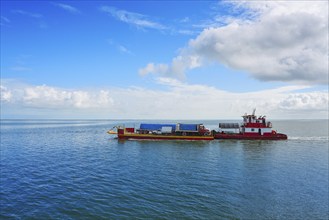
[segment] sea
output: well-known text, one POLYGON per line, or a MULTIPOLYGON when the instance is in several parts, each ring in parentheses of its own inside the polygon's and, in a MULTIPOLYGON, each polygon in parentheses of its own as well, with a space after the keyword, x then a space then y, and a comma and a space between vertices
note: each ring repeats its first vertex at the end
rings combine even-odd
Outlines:
MULTIPOLYGON (((138 126, 141 121, 135 120, 1 120, 0 177, 0 219, 325 219, 329 219, 328 196, 328 120, 272 120, 275 131, 288 134, 288 140, 267 141, 261 140, 170 141, 119 140, 106 132, 115 125, 138 126)), ((204 125, 212 129, 216 129, 220 120, 203 120, 204 125)), ((187 121, 192 123, 201 121, 187 121)))

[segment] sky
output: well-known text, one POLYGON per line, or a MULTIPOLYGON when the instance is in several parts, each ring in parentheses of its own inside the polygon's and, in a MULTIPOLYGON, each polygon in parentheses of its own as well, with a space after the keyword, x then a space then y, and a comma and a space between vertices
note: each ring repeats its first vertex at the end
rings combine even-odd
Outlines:
POLYGON ((328 105, 328 1, 86 1, 5 1, 1 2, 1 119, 238 119, 245 113, 250 113, 255 107, 257 113, 273 119, 327 119, 329 114, 328 105))

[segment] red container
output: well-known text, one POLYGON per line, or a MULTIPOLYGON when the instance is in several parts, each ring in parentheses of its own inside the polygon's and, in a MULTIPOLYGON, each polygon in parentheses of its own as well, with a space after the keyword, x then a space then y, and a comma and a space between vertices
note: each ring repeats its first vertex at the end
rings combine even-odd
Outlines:
POLYGON ((126 128, 126 132, 134 133, 134 130, 136 129, 132 128, 126 128))

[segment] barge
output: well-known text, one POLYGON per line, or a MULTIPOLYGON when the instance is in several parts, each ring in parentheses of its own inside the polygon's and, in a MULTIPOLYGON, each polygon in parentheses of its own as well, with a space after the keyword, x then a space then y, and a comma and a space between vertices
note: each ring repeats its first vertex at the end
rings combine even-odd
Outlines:
POLYGON ((208 141, 216 139, 238 139, 261 140, 283 140, 287 139, 287 134, 278 133, 272 129, 272 123, 266 120, 266 116, 262 116, 256 117, 254 108, 253 113, 249 115, 247 114, 243 115, 243 124, 235 123, 220 123, 217 131, 213 130, 211 131, 202 124, 184 124, 180 123, 174 124, 150 124, 144 123, 140 124, 139 128, 120 126, 115 126, 116 132, 112 129, 107 132, 110 134, 116 134, 119 139, 133 139, 156 140, 192 140, 190 141, 204 140, 208 141))
POLYGON ((251 115, 246 114, 242 116, 243 118, 243 124, 235 123, 219 123, 219 130, 214 133, 214 139, 240 139, 261 140, 283 140, 287 139, 287 134, 278 133, 274 130, 272 130, 272 124, 270 121, 266 121, 266 116, 261 116, 257 117, 255 114, 255 108, 251 115))
POLYGON ((128 127, 120 126, 114 127, 117 129, 117 133, 112 130, 108 131, 109 134, 117 134, 118 139, 132 139, 155 140, 176 140, 207 141, 214 140, 214 134, 202 124, 180 124, 182 123, 174 124, 150 124, 142 123, 138 129, 136 129, 133 127, 128 127))

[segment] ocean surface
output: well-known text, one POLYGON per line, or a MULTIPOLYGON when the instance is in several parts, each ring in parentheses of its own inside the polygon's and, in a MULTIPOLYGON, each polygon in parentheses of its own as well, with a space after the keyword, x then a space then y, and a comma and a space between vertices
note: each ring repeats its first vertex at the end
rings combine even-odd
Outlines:
MULTIPOLYGON (((193 142, 189 141, 120 141, 105 132, 115 125, 122 124, 137 126, 141 121, 79 120, 1 120, 0 183, 0 219, 179 219, 329 219, 328 200, 328 120, 304 120, 272 121, 275 129, 288 135, 288 140, 274 141, 222 140, 193 142)), ((220 121, 203 121, 208 127, 214 129, 220 121)))

